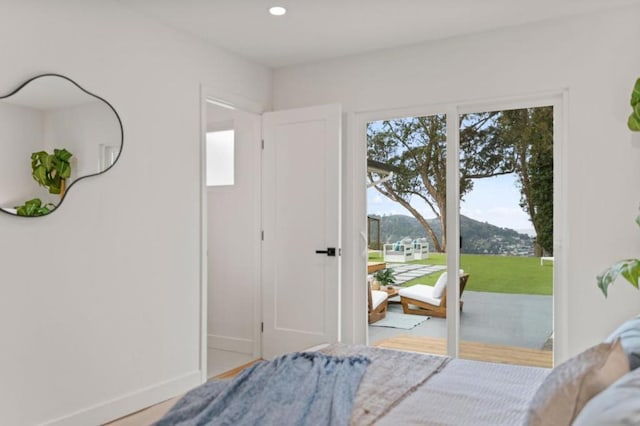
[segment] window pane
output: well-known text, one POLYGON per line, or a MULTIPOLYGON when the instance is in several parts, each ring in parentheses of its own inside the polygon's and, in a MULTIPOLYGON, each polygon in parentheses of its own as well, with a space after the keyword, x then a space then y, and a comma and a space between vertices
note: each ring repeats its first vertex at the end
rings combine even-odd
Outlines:
POLYGON ((206 133, 206 156, 207 186, 213 186, 234 185, 234 130, 226 130, 206 133))

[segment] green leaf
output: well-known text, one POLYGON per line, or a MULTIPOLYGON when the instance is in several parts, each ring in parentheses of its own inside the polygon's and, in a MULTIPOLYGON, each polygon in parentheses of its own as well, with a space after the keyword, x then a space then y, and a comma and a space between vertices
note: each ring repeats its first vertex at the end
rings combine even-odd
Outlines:
POLYGON ((635 131, 640 131, 640 78, 638 78, 631 94, 630 104, 633 109, 633 111, 628 120, 628 126, 630 130, 635 131))
POLYGON ((640 131, 640 117, 636 116, 636 114, 632 114, 629 116, 628 123, 628 128, 633 131, 640 131))
POLYGON ((630 103, 632 107, 633 107, 639 103, 640 103, 640 79, 639 77, 636 81, 635 85, 632 92, 631 97, 630 103))
POLYGON ((32 217, 45 215, 49 213, 53 209, 56 207, 55 204, 49 203, 43 206, 40 199, 36 198, 31 200, 26 201, 24 205, 20 206, 15 206, 16 211, 17 215, 21 216, 32 217))
POLYGON ((53 156, 57 159, 61 160, 63 162, 67 162, 71 158, 73 154, 72 154, 68 151, 65 149, 54 149, 54 153, 53 156))
POLYGON ((49 193, 54 194, 60 194, 61 192, 61 188, 60 179, 53 179, 55 180, 51 180, 49 184, 49 193))
POLYGON ((58 168, 58 172, 60 177, 65 178, 65 179, 70 177, 71 173, 71 168, 69 163, 61 163, 58 168))
POLYGON ((41 186, 47 186, 48 181, 46 168, 43 166, 38 166, 33 169, 33 173, 32 174, 37 183, 38 182, 41 186))
POLYGON ((626 279, 630 284, 639 289, 638 281, 640 277, 640 260, 636 259, 627 259, 618 262, 597 276, 597 284, 605 296, 606 298, 608 294, 608 288, 620 275, 626 279))

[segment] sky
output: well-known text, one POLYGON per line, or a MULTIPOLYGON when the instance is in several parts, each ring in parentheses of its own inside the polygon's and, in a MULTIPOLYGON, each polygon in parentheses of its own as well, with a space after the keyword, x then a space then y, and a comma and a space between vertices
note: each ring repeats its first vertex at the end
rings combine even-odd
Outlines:
MULTIPOLYGON (((510 228, 522 233, 535 234, 528 216, 519 205, 520 197, 520 192, 516 186, 516 174, 511 174, 474 180, 474 187, 464 198, 461 202, 461 214, 476 220, 489 223, 501 227, 510 228)), ((367 214, 386 215, 393 214, 412 215, 399 204, 388 199, 373 188, 368 188, 367 193, 367 214)), ((429 207, 419 199, 413 199, 412 204, 427 218, 436 217, 429 207)))

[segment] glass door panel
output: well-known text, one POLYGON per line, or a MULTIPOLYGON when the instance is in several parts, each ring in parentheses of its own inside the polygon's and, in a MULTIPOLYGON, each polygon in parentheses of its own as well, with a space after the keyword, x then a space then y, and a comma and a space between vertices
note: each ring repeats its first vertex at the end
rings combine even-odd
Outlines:
POLYGON ((425 116, 413 116, 369 122, 367 126, 367 205, 369 245, 368 271, 371 290, 369 294, 369 345, 445 355, 447 350, 446 285, 447 243, 446 239, 447 167, 447 118, 445 113, 425 116), (392 287, 384 288, 389 277, 393 280, 392 287), (386 303, 386 308, 379 308, 377 303, 386 303))
POLYGON ((467 278, 465 286, 461 288, 460 357, 496 362, 551 367, 553 355, 553 107, 543 107, 481 112, 460 115, 460 138, 459 161, 461 206, 460 211, 460 266, 467 278))

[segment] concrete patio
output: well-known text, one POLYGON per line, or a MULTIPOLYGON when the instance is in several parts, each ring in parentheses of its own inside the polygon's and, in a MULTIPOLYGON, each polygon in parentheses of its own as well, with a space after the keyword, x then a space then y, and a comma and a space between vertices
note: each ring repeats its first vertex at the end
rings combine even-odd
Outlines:
MULTIPOLYGON (((462 298, 464 302, 464 308, 460 318, 461 324, 460 328, 461 340, 535 349, 551 349, 552 344, 550 339, 553 331, 553 296, 496 293, 465 291, 462 298)), ((420 336, 441 337, 446 337, 446 319, 433 317, 409 330, 369 325, 369 344, 402 334, 407 334, 420 336)), ((402 306, 398 303, 389 303, 388 311, 402 313, 402 306)))

